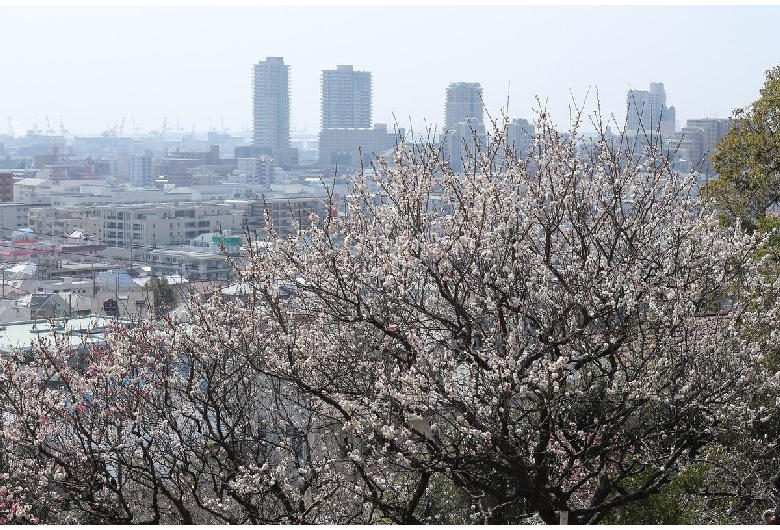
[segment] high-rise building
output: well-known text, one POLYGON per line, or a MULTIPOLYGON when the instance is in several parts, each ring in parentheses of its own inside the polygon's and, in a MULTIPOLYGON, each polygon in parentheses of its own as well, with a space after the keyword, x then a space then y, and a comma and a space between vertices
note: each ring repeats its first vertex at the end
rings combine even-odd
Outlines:
POLYGON ((393 145, 393 136, 388 134, 386 124, 375 124, 372 128, 372 73, 365 71, 355 71, 352 65, 338 65, 336 70, 323 70, 321 78, 321 119, 322 125, 319 137, 319 166, 329 168, 335 166, 344 169, 356 169, 368 164, 378 155, 393 145))
POLYGON ((455 129, 458 123, 469 123, 480 124, 484 123, 484 109, 482 97, 482 89, 479 83, 456 82, 449 85, 446 90, 445 121, 445 130, 451 130, 455 129))
POLYGON ((668 141, 669 151, 676 153, 677 157, 685 160, 689 166, 681 166, 686 170, 696 170, 706 177, 710 177, 713 172, 711 155, 716 151, 717 144, 724 138, 731 128, 731 120, 720 118, 687 119, 686 125, 682 130, 672 135, 668 141))
POLYGON ((650 83, 650 91, 634 90, 629 90, 627 94, 627 104, 626 129, 630 131, 644 131, 648 134, 654 133, 659 127, 662 136, 667 137, 675 132, 675 122, 676 116, 675 107, 666 107, 666 95, 663 83, 650 83))
POLYGON ((529 152, 533 143, 535 135, 535 125, 523 118, 516 118, 506 125, 506 139, 508 146, 512 148, 516 155, 521 157, 526 156, 529 152))
POLYGON ((484 107, 482 97, 482 86, 478 83, 456 82, 450 84, 446 90, 445 117, 445 126, 443 132, 443 141, 444 155, 449 161, 452 169, 457 172, 465 170, 468 165, 468 161, 475 155, 479 145, 483 145, 486 139, 484 123, 484 107))
POLYGON ((267 57, 265 61, 261 61, 253 67, 253 144, 269 154, 274 154, 279 150, 289 149, 290 143, 290 98, 289 65, 285 65, 282 57, 267 57))
POLYGON ((372 73, 367 71, 354 71, 352 65, 338 65, 336 70, 323 70, 321 77, 321 111, 322 129, 337 128, 371 128, 372 116, 372 73))
POLYGON ((128 154, 128 180, 131 185, 136 186, 148 186, 153 183, 155 177, 152 170, 152 155, 148 150, 144 155, 128 154))
POLYGON ((397 140, 404 135, 404 130, 400 129, 397 135, 394 131, 389 132, 386 124, 377 123, 371 128, 329 128, 321 130, 319 138, 319 163, 321 167, 328 168, 335 166, 342 169, 358 169, 362 166, 369 167, 375 157, 394 147, 397 140))

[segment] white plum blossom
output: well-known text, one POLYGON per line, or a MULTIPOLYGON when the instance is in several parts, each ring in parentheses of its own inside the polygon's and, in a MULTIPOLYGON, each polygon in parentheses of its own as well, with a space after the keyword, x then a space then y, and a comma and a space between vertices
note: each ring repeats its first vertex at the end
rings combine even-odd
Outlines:
POLYGON ((436 143, 409 146, 401 139, 393 157, 356 176, 339 216, 311 217, 288 238, 273 232, 248 235, 271 242, 259 253, 249 244, 248 264, 236 272, 249 293, 240 299, 192 299, 186 324, 164 319, 114 331, 106 345, 83 354, 76 363, 66 344, 40 342, 29 355, 0 360, 4 488, 21 487, 16 517, 47 517, 43 522, 182 523, 491 523, 554 522, 567 510, 570 522, 597 523, 628 504, 656 494, 710 446, 713 453, 728 450, 721 440, 745 434, 778 397, 778 379, 764 374, 778 319, 777 284, 758 255, 763 238, 723 226, 693 192, 695 175, 676 174, 655 146, 640 152, 625 140, 605 135, 581 145, 578 120, 566 136, 557 132, 546 113, 539 113, 533 147, 521 157, 506 141, 501 122, 459 174, 453 173, 436 143))

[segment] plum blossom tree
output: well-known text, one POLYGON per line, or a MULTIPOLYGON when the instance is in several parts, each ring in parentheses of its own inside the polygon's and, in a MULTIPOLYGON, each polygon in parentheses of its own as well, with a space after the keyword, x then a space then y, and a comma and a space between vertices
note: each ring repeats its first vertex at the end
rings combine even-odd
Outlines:
POLYGON ((291 236, 277 236, 269 219, 262 252, 249 244, 248 266, 237 271, 245 296, 193 301, 186 324, 166 319, 113 333, 106 345, 75 360, 64 344, 41 341, 29 355, 2 360, 2 480, 27 503, 23 515, 49 521, 232 523, 314 522, 487 523, 555 522, 566 511, 570 522, 596 523, 656 494, 706 457, 731 448, 730 439, 747 439, 777 397, 777 379, 765 373, 779 310, 771 293, 779 287, 764 272, 756 253, 763 236, 720 225, 708 206, 691 193, 695 178, 675 173, 654 146, 638 157, 624 141, 604 135, 582 146, 576 119, 568 135, 558 134, 546 113, 539 113, 534 147, 522 158, 506 143, 501 124, 456 175, 434 143, 411 147, 401 143, 393 157, 356 176, 342 215, 320 219, 315 214, 291 236))

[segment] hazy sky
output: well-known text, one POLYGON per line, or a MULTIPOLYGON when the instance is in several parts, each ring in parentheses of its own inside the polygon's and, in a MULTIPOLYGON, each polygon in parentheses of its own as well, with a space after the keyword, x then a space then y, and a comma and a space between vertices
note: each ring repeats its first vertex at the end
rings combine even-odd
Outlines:
POLYGON ((664 82, 668 104, 676 107, 679 126, 692 117, 728 117, 732 109, 756 100, 766 70, 780 63, 780 7, 688 7, 552 6, 460 7, 258 6, 218 7, 0 6, 1 63, 0 90, 0 133, 5 133, 10 116, 17 136, 32 128, 34 116, 39 129, 45 129, 45 115, 56 130, 61 116, 71 133, 100 132, 125 117, 125 134, 132 132, 133 122, 142 131, 159 130, 166 116, 168 129, 204 130, 223 127, 234 133, 251 126, 251 66, 268 56, 282 56, 291 67, 291 128, 315 134, 319 128, 320 71, 345 64, 373 72, 373 121, 388 122, 394 112, 401 126, 443 123, 445 87, 453 81, 480 82, 487 110, 497 116, 509 97, 509 116, 532 118, 537 96, 544 101, 556 124, 566 125, 572 98, 580 104, 587 95, 591 111, 598 95, 604 115, 624 120, 626 91, 630 88, 647 90, 650 82, 664 82))

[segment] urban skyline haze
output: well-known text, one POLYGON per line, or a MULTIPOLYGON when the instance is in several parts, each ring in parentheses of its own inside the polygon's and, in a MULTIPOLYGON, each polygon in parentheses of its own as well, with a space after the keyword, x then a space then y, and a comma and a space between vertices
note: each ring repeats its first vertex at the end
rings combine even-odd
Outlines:
POLYGON ((780 35, 773 26, 780 18, 780 7, 503 6, 499 7, 451 6, 401 7, 320 6, 166 6, 0 6, 0 21, 4 35, 4 82, 0 84, 0 134, 6 132, 8 116, 17 137, 35 126, 59 131, 60 120, 74 134, 100 133, 125 119, 124 134, 161 130, 165 118, 169 131, 252 130, 252 66, 272 56, 282 57, 290 69, 291 130, 316 134, 320 128, 320 72, 349 64, 373 77, 373 122, 392 124, 394 114, 399 126, 420 132, 424 123, 443 128, 446 88, 453 82, 480 83, 487 112, 496 117, 509 99, 509 117, 533 118, 537 95, 560 127, 567 127, 571 103, 587 101, 586 112, 592 113, 598 96, 605 119, 613 115, 622 127, 628 89, 647 90, 651 82, 663 82, 669 106, 675 106, 678 129, 690 118, 728 117, 734 107, 748 105, 757 98, 766 70, 780 63, 780 35))

